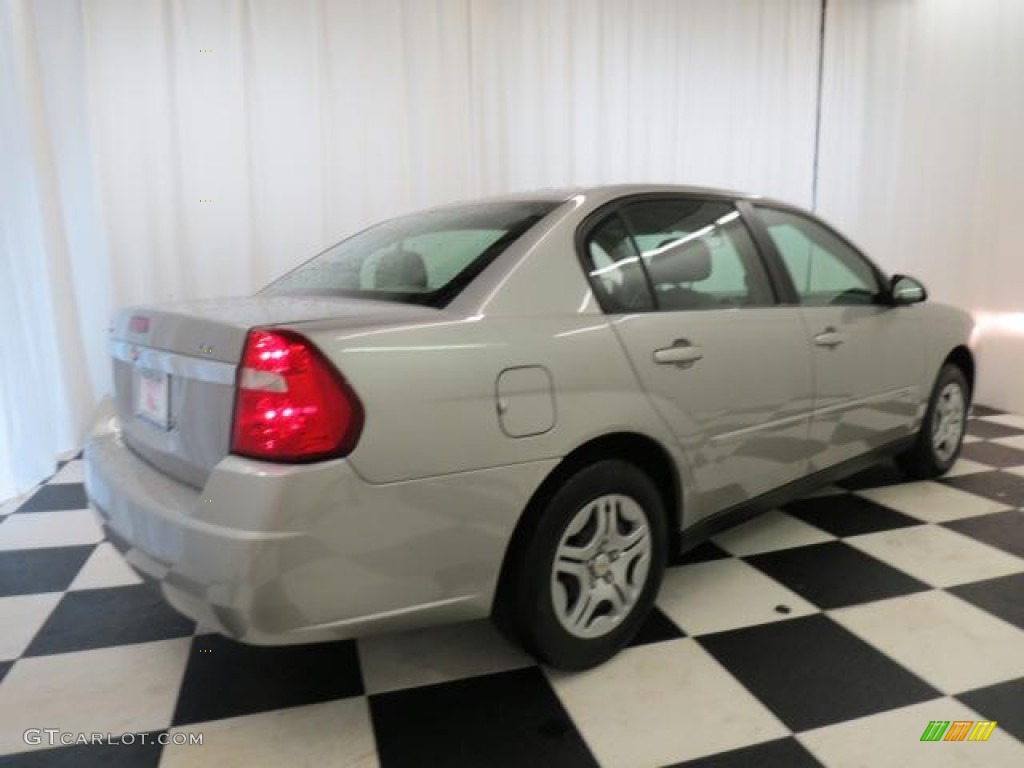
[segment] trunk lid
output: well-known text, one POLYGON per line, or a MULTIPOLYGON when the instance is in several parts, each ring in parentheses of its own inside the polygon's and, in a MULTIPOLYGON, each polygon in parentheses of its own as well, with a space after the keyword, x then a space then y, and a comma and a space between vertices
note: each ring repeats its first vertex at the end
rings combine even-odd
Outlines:
POLYGON ((439 311, 421 306, 347 298, 257 297, 194 301, 122 309, 114 316, 110 344, 113 361, 114 397, 125 443, 150 464, 181 481, 201 489, 213 467, 230 451, 236 370, 249 329, 256 327, 286 326, 313 321, 326 321, 340 330, 391 325, 435 317, 439 311))

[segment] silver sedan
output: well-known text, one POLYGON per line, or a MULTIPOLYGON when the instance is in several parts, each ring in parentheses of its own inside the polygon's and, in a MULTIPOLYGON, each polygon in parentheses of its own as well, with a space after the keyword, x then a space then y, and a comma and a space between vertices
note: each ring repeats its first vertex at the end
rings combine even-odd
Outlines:
POLYGON ((807 212, 778 201, 713 190, 665 186, 619 186, 527 194, 449 206, 387 221, 329 248, 251 297, 128 308, 116 314, 110 339, 116 392, 104 403, 85 450, 88 494, 110 537, 136 569, 155 580, 174 608, 227 635, 254 644, 305 643, 488 616, 540 659, 559 668, 582 668, 605 661, 632 638, 651 609, 668 558, 743 518, 893 455, 911 478, 948 471, 958 455, 975 376, 968 314, 927 300, 923 286, 909 276, 887 276, 841 234, 807 212))

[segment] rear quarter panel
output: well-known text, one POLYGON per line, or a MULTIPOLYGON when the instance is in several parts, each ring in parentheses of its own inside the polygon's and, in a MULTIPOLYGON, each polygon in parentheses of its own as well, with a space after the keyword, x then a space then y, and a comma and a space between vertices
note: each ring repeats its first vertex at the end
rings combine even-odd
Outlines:
POLYGON ((563 456, 591 438, 619 430, 649 435, 671 449, 662 425, 641 389, 607 320, 599 315, 576 316, 471 318, 360 333, 333 333, 327 329, 305 330, 341 370, 363 402, 366 414, 364 432, 349 460, 354 469, 368 482, 383 483, 462 472, 563 456), (501 427, 496 388, 499 375, 506 369, 539 366, 549 373, 554 397, 554 423, 548 431, 525 437, 509 437, 501 427))

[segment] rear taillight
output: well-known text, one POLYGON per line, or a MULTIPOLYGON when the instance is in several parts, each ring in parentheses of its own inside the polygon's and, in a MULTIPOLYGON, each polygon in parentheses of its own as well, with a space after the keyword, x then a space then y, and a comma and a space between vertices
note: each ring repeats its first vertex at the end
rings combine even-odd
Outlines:
POLYGON ((338 371, 309 340, 292 331, 256 329, 248 333, 237 376, 231 451, 236 454, 269 461, 302 462, 340 457, 348 454, 356 445, 363 423, 363 408, 358 398, 338 371))

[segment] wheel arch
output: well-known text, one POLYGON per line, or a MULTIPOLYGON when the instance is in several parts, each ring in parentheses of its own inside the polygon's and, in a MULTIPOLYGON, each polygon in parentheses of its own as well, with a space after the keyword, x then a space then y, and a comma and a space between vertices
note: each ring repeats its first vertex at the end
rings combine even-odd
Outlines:
POLYGON ((682 523, 682 491, 678 468, 668 450, 656 440, 646 435, 633 432, 614 432, 588 440, 569 453, 551 470, 532 495, 517 523, 504 555, 491 611, 500 622, 498 610, 516 577, 515 567, 527 535, 542 513, 548 501, 564 481, 580 469, 597 461, 609 459, 618 459, 632 464, 650 476, 662 498, 668 531, 667 546, 671 548, 676 543, 682 523))
POLYGON ((970 391, 969 396, 972 401, 975 389, 975 381, 976 369, 974 357, 971 352, 965 345, 961 344, 950 351, 943 361, 942 365, 953 364, 960 368, 967 380, 970 391))

